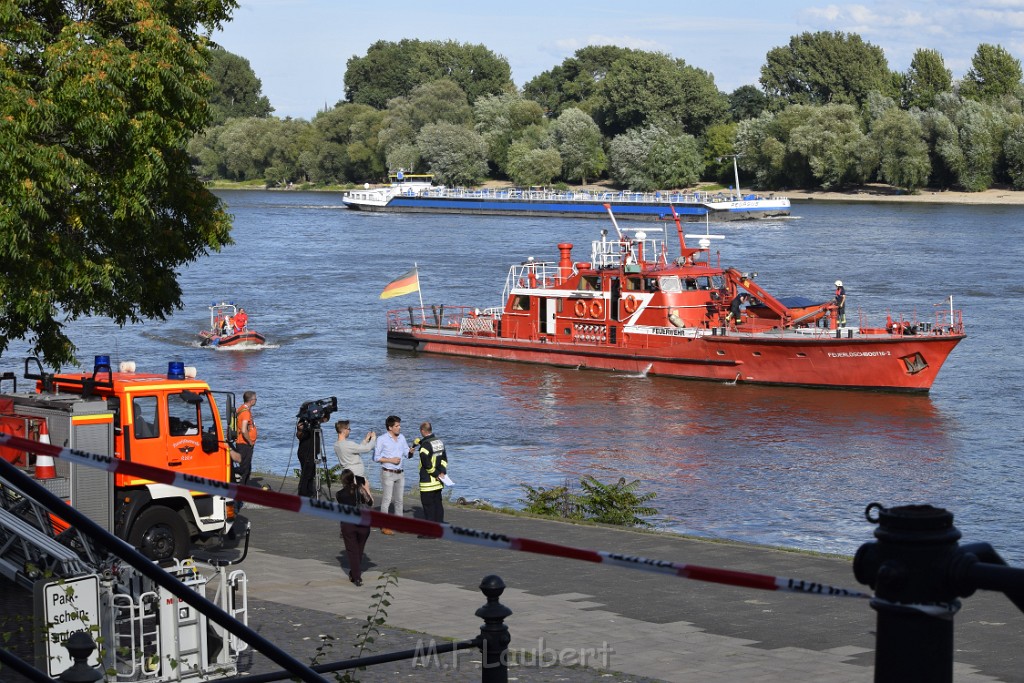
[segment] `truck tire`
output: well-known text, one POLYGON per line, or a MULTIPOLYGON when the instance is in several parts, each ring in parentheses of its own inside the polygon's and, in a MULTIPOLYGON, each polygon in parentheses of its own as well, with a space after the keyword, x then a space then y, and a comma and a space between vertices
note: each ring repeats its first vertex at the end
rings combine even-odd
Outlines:
POLYGON ((157 562, 173 558, 180 560, 188 558, 190 548, 188 528, 181 516, 169 508, 157 506, 145 509, 135 521, 127 541, 148 558, 157 562))

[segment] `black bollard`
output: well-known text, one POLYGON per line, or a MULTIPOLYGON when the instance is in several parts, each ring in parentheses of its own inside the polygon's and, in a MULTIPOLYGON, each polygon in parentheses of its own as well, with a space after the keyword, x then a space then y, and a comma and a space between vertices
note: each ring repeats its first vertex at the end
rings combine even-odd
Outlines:
POLYGON ((62 683, 93 683, 102 679, 104 675, 102 671, 91 667, 87 663, 88 659, 95 647, 93 640, 85 631, 78 631, 71 634, 64 645, 74 661, 73 665, 59 675, 58 680, 62 683))
POLYGON ((876 590, 870 606, 877 611, 875 683, 951 683, 953 679, 953 618, 961 605, 957 597, 969 596, 973 590, 959 594, 948 578, 950 569, 959 556, 958 541, 962 535, 953 525, 953 513, 927 505, 886 508, 874 502, 865 509, 868 520, 879 524, 873 535, 879 540, 861 545, 854 559, 854 573, 857 580, 876 590))
POLYGON ((508 683, 508 646, 512 638, 504 621, 513 611, 498 601, 506 586, 500 577, 489 574, 481 581, 480 588, 487 598, 487 603, 476 611, 475 615, 485 621, 480 630, 480 647, 482 654, 482 683, 508 683))

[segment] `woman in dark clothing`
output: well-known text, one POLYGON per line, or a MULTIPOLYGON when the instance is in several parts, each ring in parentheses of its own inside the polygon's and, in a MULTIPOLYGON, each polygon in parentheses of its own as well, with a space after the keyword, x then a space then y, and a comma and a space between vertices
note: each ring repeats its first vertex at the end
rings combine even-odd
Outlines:
MULTIPOLYGON (((364 550, 367 539, 370 533, 370 527, 343 522, 340 526, 347 556, 350 567, 349 576, 351 582, 358 586, 362 585, 361 573, 364 550)), ((336 496, 339 503, 354 507, 373 506, 373 498, 364 487, 360 485, 352 471, 345 469, 341 475, 341 487, 336 496)))

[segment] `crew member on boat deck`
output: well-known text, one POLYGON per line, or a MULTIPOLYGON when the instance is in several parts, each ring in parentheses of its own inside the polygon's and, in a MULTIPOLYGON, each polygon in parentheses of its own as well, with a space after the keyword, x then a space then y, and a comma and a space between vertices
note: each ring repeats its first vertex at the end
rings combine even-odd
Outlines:
POLYGON ((730 311, 726 318, 726 324, 735 319, 737 325, 741 324, 741 305, 747 301, 748 297, 747 293, 740 293, 731 300, 730 305, 730 311))
POLYGON ((236 329, 240 331, 245 329, 247 325, 248 318, 244 308, 239 308, 237 313, 234 318, 233 323, 236 329))
POLYGON ((231 318, 225 313, 221 326, 221 332, 222 336, 233 335, 234 329, 231 318))
POLYGON ((845 306, 846 304, 846 292, 841 280, 836 280, 835 283, 836 288, 835 295, 835 304, 837 308, 836 316, 837 318, 837 326, 842 327, 846 326, 845 306))

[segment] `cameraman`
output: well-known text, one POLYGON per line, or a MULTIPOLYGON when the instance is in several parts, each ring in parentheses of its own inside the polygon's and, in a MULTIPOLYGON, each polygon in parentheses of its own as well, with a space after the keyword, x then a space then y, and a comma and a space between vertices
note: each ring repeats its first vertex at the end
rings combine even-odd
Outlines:
POLYGON ((314 485, 317 450, 321 444, 317 444, 317 434, 320 424, 329 418, 326 414, 313 422, 300 418, 296 426, 296 437, 298 441, 298 458, 301 468, 297 495, 309 497, 314 495, 314 485))

